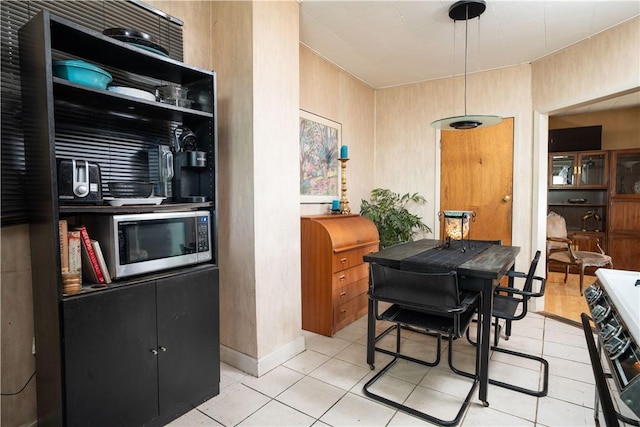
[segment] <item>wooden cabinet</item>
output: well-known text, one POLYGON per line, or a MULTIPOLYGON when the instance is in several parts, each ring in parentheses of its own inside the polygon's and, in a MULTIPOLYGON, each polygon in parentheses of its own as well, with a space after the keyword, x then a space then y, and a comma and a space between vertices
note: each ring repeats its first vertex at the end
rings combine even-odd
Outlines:
POLYGON ((377 228, 369 219, 356 215, 322 215, 301 217, 302 319, 303 329, 328 336, 332 335, 367 312, 367 297, 369 272, 368 265, 362 260, 365 255, 378 251, 379 239, 377 228))
MULTIPOLYGON (((606 250, 607 241, 606 234, 608 218, 607 204, 608 200, 608 151, 590 151, 586 152, 575 152, 553 153, 549 155, 548 196, 548 211, 554 211, 565 218, 568 235, 583 234, 597 237, 600 241, 601 246, 606 250)), ((578 250, 592 250, 587 247, 579 247, 578 250)))
POLYGON ((584 152, 575 152, 553 153, 549 156, 549 174, 548 178, 549 188, 597 188, 606 189, 607 185, 608 173, 607 152, 603 151, 586 151, 584 152))
POLYGON ((626 270, 640 271, 640 149, 611 151, 611 169, 609 201, 608 242, 609 253, 612 257, 614 268, 626 270))
POLYGON ((38 423, 44 425, 135 425, 164 424, 219 393, 219 354, 217 220, 217 109, 215 72, 202 70, 110 38, 43 10, 20 29, 20 75, 23 103, 25 152, 30 220, 29 228, 32 256, 32 276, 36 351, 38 423), (108 286, 94 289, 88 287, 75 296, 62 293, 59 219, 106 214, 207 210, 210 214, 212 260, 204 264, 118 279, 108 286), (188 126, 198 136, 198 149, 207 152, 207 166, 197 170, 205 201, 195 203, 165 203, 158 205, 109 206, 105 205, 63 205, 59 203, 56 164, 57 157, 82 158, 100 165, 104 192, 110 179, 132 181, 157 176, 157 163, 151 162, 151 154, 172 143, 173 129, 180 125, 188 126), (56 59, 80 59, 99 64, 114 76, 113 84, 150 90, 156 85, 173 84, 188 87, 197 100, 192 109, 129 96, 76 83, 53 76, 52 64, 56 59))
MULTIPOLYGON (((548 183, 548 211, 553 211, 565 218, 568 236, 584 235, 597 238, 604 251, 608 251, 607 227, 608 219, 608 211, 609 153, 605 151, 586 151, 582 152, 568 152, 550 153, 549 158, 548 183)), ((598 250, 592 240, 584 239, 576 239, 575 250, 591 251, 598 250)), ((565 266, 550 263, 549 269, 553 271, 564 271, 565 266)), ((571 272, 575 273, 579 271, 574 268, 571 272)))
MULTIPOLYGON (((549 159, 548 210, 557 212, 565 218, 569 236, 582 234, 597 237, 603 250, 612 257, 614 268, 618 269, 640 271, 640 149, 626 149, 623 150, 551 153, 549 159), (572 171, 567 174, 561 171, 572 171)), ((593 251, 598 249, 582 244, 575 249, 593 251)), ((557 270, 552 264, 549 269, 557 270)))
POLYGON ((548 149, 549 153, 574 151, 597 150, 601 150, 602 128, 601 124, 596 126, 587 126, 570 128, 550 129, 548 137, 548 149))
POLYGON ((210 361, 219 361, 218 335, 211 333, 210 325, 218 323, 218 270, 207 265, 179 275, 131 285, 119 290, 81 295, 63 301, 65 349, 66 420, 66 425, 142 425, 152 420, 157 423, 172 419, 181 407, 189 409, 202 403, 205 397, 218 393, 219 371, 210 361))

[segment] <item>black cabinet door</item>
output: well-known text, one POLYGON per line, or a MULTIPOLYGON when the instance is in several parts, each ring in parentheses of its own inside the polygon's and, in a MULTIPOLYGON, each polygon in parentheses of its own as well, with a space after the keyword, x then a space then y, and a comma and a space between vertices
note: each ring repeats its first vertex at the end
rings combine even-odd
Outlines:
POLYGON ((219 309, 218 305, 219 277, 218 268, 209 268, 183 274, 157 281, 157 297, 159 365, 159 392, 160 410, 165 414, 180 405, 198 405, 205 400, 218 394, 220 377, 219 368, 219 309))
POLYGON ((115 426, 141 425, 158 415, 158 382, 157 378, 158 356, 153 353, 157 349, 156 326, 156 285, 152 282, 124 288, 101 292, 63 301, 65 402, 66 425, 73 426, 79 425, 94 426, 104 425, 115 426))

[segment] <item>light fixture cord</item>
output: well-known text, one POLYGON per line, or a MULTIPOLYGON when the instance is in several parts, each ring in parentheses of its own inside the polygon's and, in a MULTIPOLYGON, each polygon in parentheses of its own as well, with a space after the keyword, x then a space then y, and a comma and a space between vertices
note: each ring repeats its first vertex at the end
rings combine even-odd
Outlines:
POLYGON ((466 7, 465 26, 465 60, 464 83, 464 115, 467 116, 467 78, 468 44, 468 22, 469 18, 468 13, 469 6, 467 3, 466 7))

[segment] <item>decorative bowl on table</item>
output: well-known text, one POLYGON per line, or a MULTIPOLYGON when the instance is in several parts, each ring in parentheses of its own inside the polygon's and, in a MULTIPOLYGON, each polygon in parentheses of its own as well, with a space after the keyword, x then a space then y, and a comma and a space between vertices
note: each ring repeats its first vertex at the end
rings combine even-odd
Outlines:
POLYGON ((54 76, 76 83, 105 90, 107 86, 112 80, 112 76, 106 71, 83 60, 62 60, 53 62, 53 72, 54 76))

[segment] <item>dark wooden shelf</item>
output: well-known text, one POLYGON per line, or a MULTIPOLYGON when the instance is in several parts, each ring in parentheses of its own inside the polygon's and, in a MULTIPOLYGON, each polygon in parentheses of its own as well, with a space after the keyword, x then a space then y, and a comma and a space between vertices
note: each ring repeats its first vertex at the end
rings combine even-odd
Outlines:
POLYGON ((205 208, 209 208, 213 207, 213 202, 204 202, 202 203, 171 203, 156 205, 130 205, 122 206, 100 205, 59 205, 59 212, 67 214, 81 214, 90 213, 109 214, 142 213, 176 211, 195 210, 205 208))
POLYGON ((185 108, 159 102, 146 100, 113 92, 71 82, 57 77, 53 77, 55 98, 57 103, 63 102, 72 105, 77 105, 100 109, 100 110, 114 113, 132 115, 155 119, 181 121, 186 116, 206 118, 212 118, 214 114, 190 108, 185 108))
POLYGON ((88 283, 83 283, 83 286, 79 292, 72 294, 63 294, 63 300, 79 298, 99 292, 107 291, 138 284, 145 283, 173 277, 190 272, 208 270, 218 268, 213 264, 198 264, 190 266, 182 267, 173 269, 160 271, 160 272, 125 278, 126 279, 115 280, 111 283, 107 285, 103 285, 88 283))
POLYGON ((604 207, 607 205, 605 204, 585 203, 548 203, 548 206, 557 206, 570 207, 574 207, 578 208, 579 207, 604 207))
POLYGON ((162 56, 136 47, 87 28, 82 27, 61 17, 50 15, 51 29, 51 47, 82 58, 138 74, 183 85, 187 85, 203 79, 207 73, 210 77, 212 72, 182 63, 171 58, 162 56))

